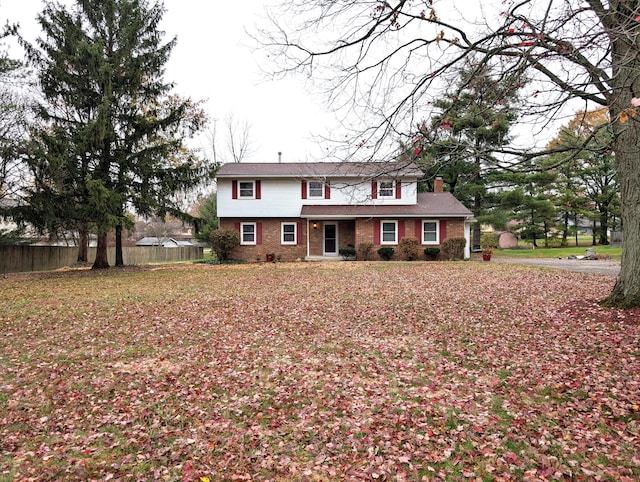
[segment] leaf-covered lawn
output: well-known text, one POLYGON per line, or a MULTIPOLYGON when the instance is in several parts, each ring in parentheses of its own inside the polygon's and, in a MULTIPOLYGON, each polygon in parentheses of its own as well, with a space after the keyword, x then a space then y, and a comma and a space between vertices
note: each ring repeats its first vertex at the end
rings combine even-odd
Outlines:
POLYGON ((79 271, 10 276, 0 281, 0 480, 273 480, 336 480, 639 480, 640 474, 640 314, 606 310, 595 303, 612 288, 614 278, 490 263, 366 263, 342 262, 228 266, 182 265, 101 272, 79 271))

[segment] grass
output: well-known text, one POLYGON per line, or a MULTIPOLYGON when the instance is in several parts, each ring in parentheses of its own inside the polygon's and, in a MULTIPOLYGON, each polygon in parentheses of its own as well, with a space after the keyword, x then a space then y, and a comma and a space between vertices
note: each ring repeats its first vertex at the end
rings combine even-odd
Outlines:
POLYGON ((12 275, 0 280, 0 480, 243 480, 460 480, 544 480, 561 479, 638 480, 640 473, 637 446, 629 442, 640 438, 640 385, 639 320, 631 314, 605 310, 594 302, 614 285, 615 278, 474 261, 468 262, 426 262, 292 263, 232 265, 174 264, 96 272, 88 270, 12 275))
MULTIPOLYGON (((512 257, 519 258, 566 258, 572 255, 577 256, 585 256, 587 247, 567 247, 559 248, 514 249, 498 249, 494 250, 494 256, 512 257)), ((595 252, 596 256, 614 259, 620 259, 622 250, 618 247, 604 246, 597 246, 592 248, 595 252)))
POLYGON ((591 237, 580 237, 578 246, 575 246, 575 240, 570 240, 568 247, 561 247, 557 241, 551 242, 551 246, 547 248, 543 247, 543 240, 538 241, 539 247, 535 248, 531 243, 521 241, 518 248, 514 249, 496 249, 493 254, 497 256, 525 258, 565 258, 569 256, 584 256, 587 249, 593 249, 597 256, 614 259, 620 259, 622 249, 619 247, 613 247, 609 245, 599 245, 593 246, 591 237))

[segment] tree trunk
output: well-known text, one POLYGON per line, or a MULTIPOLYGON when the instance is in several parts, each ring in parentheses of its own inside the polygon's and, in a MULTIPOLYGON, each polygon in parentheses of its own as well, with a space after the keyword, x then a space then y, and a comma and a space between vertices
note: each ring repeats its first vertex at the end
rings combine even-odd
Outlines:
POLYGON ((549 229, 547 221, 543 222, 544 245, 545 249, 549 247, 549 229))
POLYGON ((96 256, 92 269, 106 269, 110 267, 108 262, 107 239, 107 233, 98 233, 96 256))
POLYGON ((615 33, 616 26, 612 25, 612 46, 614 95, 610 99, 610 112, 614 135, 613 146, 620 188, 621 214, 621 223, 623 230, 623 238, 620 274, 610 295, 604 300, 603 304, 623 308, 640 307, 640 175, 640 122, 635 114, 639 108, 631 109, 631 99, 640 92, 640 60, 637 55, 640 45, 640 38, 634 23, 628 37, 615 33))
MULTIPOLYGON (((479 222, 476 222, 473 227, 472 248, 476 250, 481 248, 481 226, 479 222)), ((478 191, 474 196, 474 207, 472 211, 475 217, 478 218, 482 211, 483 197, 478 191)), ((481 160, 479 156, 476 156, 475 161, 475 170, 473 178, 476 184, 480 183, 481 171, 481 160)), ((476 138, 476 148, 480 150, 480 141, 476 138)))
POLYGON ((115 267, 123 267, 124 265, 123 257, 122 240, 122 228, 123 230, 121 223, 115 227, 115 240, 116 244, 115 249, 115 267))
MULTIPOLYGON (((631 142, 628 141, 631 136, 626 132, 619 135, 615 142, 615 149, 620 185, 621 213, 621 223, 623 230, 621 269, 618 279, 611 293, 603 302, 606 306, 614 306, 622 308, 640 307, 640 175, 640 149, 635 140, 638 136, 631 142)), ((640 127, 637 122, 632 121, 629 130, 640 131, 640 127)))
POLYGON ((599 243, 601 245, 609 245, 608 232, 608 209, 605 207, 600 210, 600 220, 599 243))
POLYGON ((565 212, 563 215, 563 229, 561 245, 562 247, 566 247, 568 246, 567 237, 568 239, 569 221, 569 212, 565 212))
POLYGON ((79 238, 78 245, 77 262, 82 263, 88 262, 88 249, 89 233, 86 225, 81 225, 78 229, 79 238))

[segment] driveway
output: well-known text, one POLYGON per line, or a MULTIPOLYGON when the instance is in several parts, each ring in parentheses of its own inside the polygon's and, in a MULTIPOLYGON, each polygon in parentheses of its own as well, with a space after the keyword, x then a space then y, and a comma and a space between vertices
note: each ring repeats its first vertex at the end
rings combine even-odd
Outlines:
POLYGON ((613 276, 618 276, 620 269, 620 260, 594 260, 558 258, 513 258, 499 257, 493 256, 491 262, 519 264, 532 265, 581 272, 613 276))

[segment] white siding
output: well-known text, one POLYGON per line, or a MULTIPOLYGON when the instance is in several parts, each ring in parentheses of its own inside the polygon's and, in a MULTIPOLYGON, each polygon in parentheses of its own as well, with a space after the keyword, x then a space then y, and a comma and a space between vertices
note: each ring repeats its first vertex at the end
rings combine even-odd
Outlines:
POLYGON ((371 181, 363 182, 357 179, 330 182, 331 190, 330 199, 302 199, 301 190, 301 181, 297 179, 261 179, 261 199, 232 199, 232 179, 218 179, 217 186, 217 206, 218 216, 224 218, 250 217, 254 218, 264 217, 290 218, 299 216, 303 205, 338 205, 353 204, 398 205, 417 204, 417 183, 415 179, 402 181, 402 199, 386 198, 371 199, 371 181))

